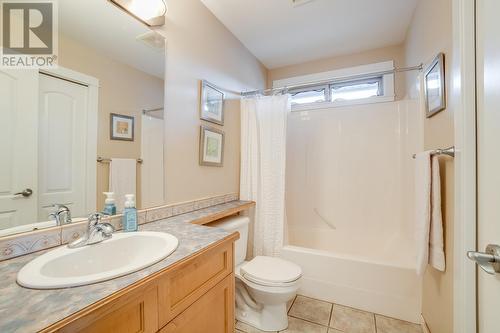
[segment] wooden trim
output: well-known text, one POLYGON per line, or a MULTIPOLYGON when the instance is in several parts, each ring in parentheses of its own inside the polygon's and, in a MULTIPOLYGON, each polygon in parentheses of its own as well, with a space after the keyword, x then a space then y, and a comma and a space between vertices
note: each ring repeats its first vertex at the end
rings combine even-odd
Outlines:
POLYGON ((126 297, 127 295, 143 288, 148 288, 150 283, 152 283, 163 274, 167 274, 179 268, 188 261, 193 260, 220 246, 224 246, 225 243, 232 243, 239 239, 239 233, 236 232, 223 239, 185 258, 174 263, 170 266, 164 269, 152 274, 141 280, 108 296, 61 320, 40 331, 42 333, 55 332, 76 321, 81 319, 102 307, 115 302, 122 297, 126 297))
POLYGON ((425 320, 425 319, 421 313, 421 325, 423 332, 424 333, 431 333, 429 329, 425 320))
POLYGON ((234 215, 254 207, 257 204, 254 202, 249 202, 247 203, 237 207, 231 208, 228 209, 217 213, 197 219, 191 222, 191 223, 201 225, 207 224, 229 216, 234 215))

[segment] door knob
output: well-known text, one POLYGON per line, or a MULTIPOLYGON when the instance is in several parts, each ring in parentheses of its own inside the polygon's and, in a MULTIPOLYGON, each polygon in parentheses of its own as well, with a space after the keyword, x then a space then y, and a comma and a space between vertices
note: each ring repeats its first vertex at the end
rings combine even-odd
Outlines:
POLYGON ((26 189, 21 192, 16 193, 13 195, 17 196, 21 196, 26 198, 31 196, 33 193, 32 189, 26 188, 28 189, 26 189))
POLYGON ((500 246, 491 244, 486 247, 486 253, 481 252, 469 251, 467 254, 468 258, 476 262, 483 270, 489 274, 493 274, 500 273, 500 246))

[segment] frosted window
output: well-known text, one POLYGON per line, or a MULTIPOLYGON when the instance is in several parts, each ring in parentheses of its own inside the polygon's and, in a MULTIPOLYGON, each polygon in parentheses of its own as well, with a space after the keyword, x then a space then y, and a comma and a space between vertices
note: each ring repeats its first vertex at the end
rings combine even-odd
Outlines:
POLYGON ((327 94, 327 90, 326 86, 321 88, 316 88, 302 89, 298 91, 290 91, 292 104, 305 104, 323 102, 327 101, 326 92, 327 94))
POLYGON ((378 78, 374 79, 355 82, 346 82, 338 84, 331 85, 331 102, 340 101, 345 101, 356 100, 379 96, 383 95, 383 85, 382 78, 378 78))

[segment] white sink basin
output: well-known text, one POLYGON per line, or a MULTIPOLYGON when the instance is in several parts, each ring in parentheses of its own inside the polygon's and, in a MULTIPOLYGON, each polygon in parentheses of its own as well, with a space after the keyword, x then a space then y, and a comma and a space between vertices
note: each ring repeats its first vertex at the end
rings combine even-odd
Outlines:
POLYGON ((175 236, 165 233, 153 232, 114 233, 111 238, 100 243, 76 249, 70 249, 66 246, 56 249, 38 257, 27 264, 20 270, 17 276, 17 282, 22 286, 35 289, 51 289, 80 286, 100 282, 128 274, 152 265, 168 256, 175 251, 178 245, 178 240, 175 236))

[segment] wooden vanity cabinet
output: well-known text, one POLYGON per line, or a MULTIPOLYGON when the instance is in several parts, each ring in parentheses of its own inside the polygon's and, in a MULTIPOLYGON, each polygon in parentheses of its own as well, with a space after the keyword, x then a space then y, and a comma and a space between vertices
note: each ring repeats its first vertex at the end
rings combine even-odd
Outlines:
POLYGON ((234 333, 234 272, 233 253, 234 242, 240 236, 236 233, 227 238, 188 258, 177 263, 130 286, 41 331, 45 332, 64 332, 105 333, 109 332, 132 333, 194 333, 198 332, 223 333, 234 333))

